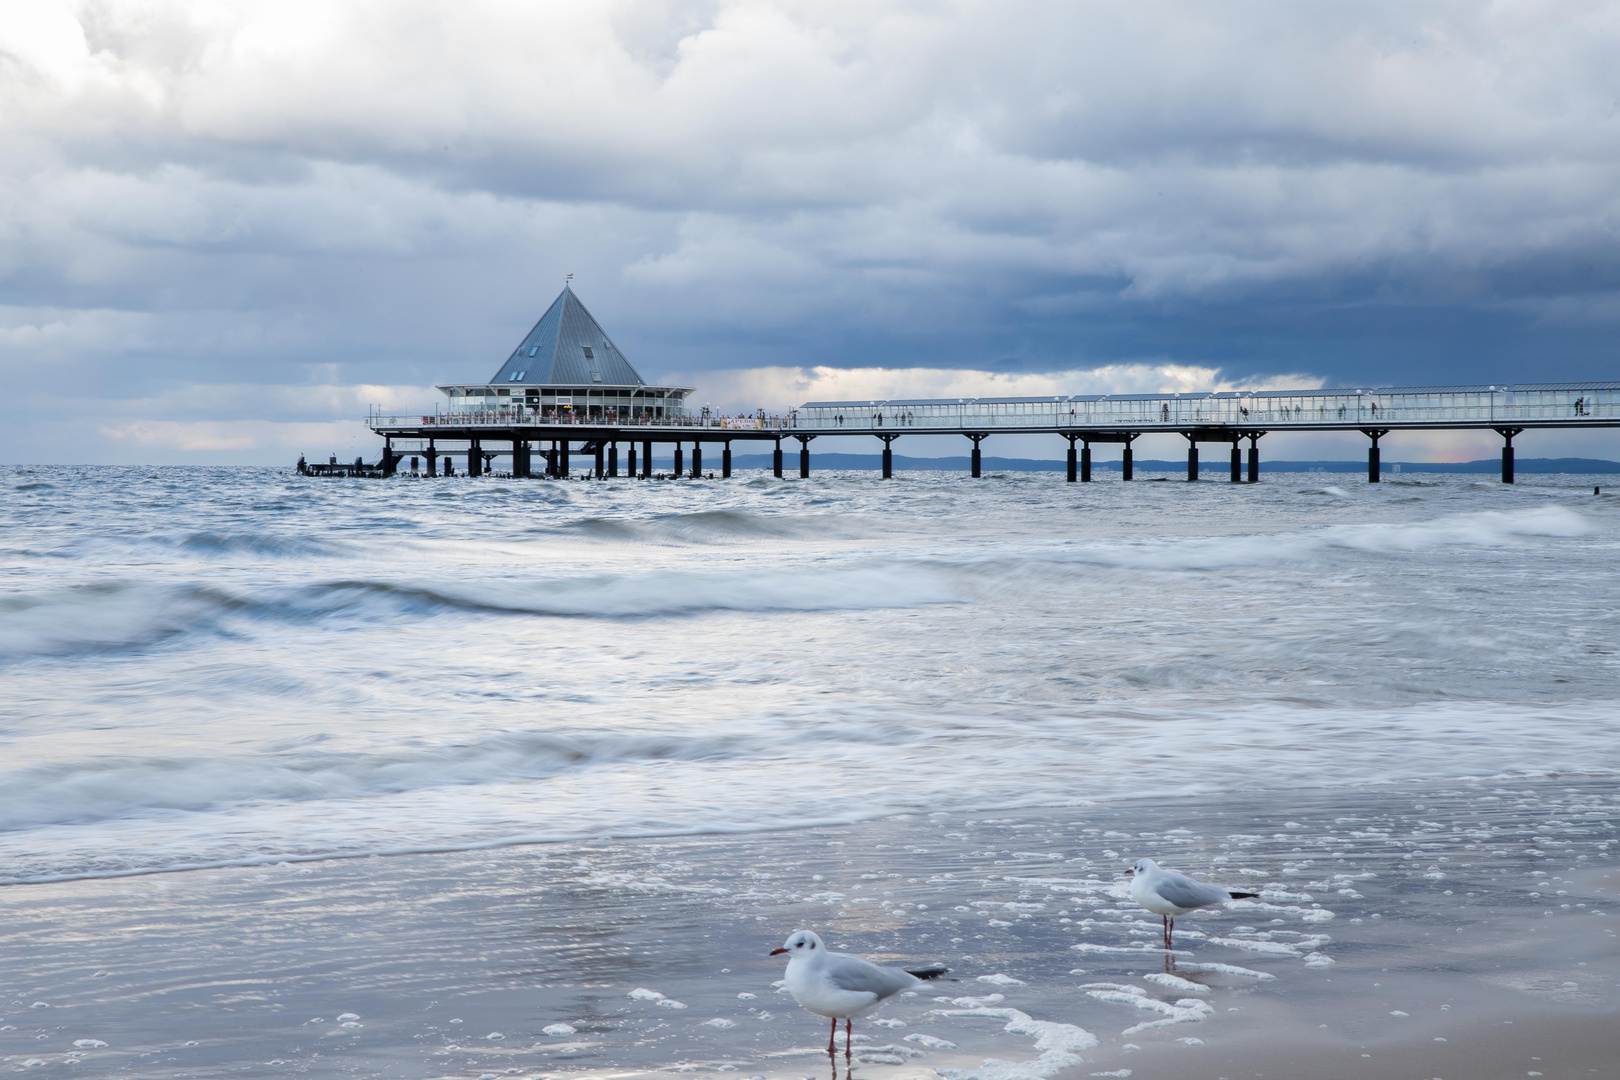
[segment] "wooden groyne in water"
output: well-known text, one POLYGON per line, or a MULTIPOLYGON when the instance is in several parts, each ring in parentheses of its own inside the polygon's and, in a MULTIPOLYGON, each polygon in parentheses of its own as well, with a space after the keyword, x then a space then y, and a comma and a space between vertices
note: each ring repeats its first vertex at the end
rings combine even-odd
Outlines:
POLYGON ((652 478, 653 446, 671 446, 676 475, 702 476, 704 447, 720 447, 721 476, 730 477, 733 443, 772 443, 774 475, 784 476, 784 441, 797 441, 798 476, 810 477, 812 441, 819 438, 874 437, 883 442, 883 478, 892 477, 893 442, 908 435, 958 435, 971 441, 971 474, 981 476, 981 443, 995 435, 1055 435, 1067 441, 1067 480, 1091 482, 1093 444, 1122 446, 1122 480, 1133 480, 1133 442, 1147 434, 1174 434, 1187 440, 1187 480, 1200 479, 1200 445, 1228 445, 1228 479, 1234 483, 1260 480, 1259 440, 1272 431, 1356 431, 1369 439, 1367 481, 1380 481, 1381 439, 1397 432, 1420 430, 1491 430, 1503 438, 1502 482, 1514 482, 1514 438, 1530 430, 1620 427, 1620 382, 1318 390, 1244 391, 1184 394, 827 401, 807 403, 783 416, 623 415, 613 408, 529 408, 520 402, 506 407, 448 410, 429 415, 369 415, 368 427, 385 441, 378 464, 301 466, 309 475, 395 475, 409 453, 426 460, 425 475, 452 474, 459 456, 467 476, 488 473, 496 457, 509 457, 511 477, 569 476, 574 454, 586 456, 596 477, 619 477, 621 444, 628 477, 652 478))

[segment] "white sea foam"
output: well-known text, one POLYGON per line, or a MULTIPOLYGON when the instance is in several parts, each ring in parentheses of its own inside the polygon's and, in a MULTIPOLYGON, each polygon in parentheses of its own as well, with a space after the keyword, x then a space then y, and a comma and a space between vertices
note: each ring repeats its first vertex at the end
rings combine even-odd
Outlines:
POLYGON ((935 1010, 940 1015, 959 1017, 986 1017, 1006 1020, 1003 1030, 1010 1033, 1032 1036, 1040 1055, 1032 1061, 1016 1062, 988 1058, 978 1069, 939 1069, 939 1073, 948 1080, 1018 1080, 1025 1077, 1046 1078, 1082 1062, 1080 1052, 1098 1045, 1098 1037, 1075 1025, 1036 1020, 1018 1009, 968 1008, 956 1010, 935 1010))
POLYGON ((1158 972, 1144 975, 1144 980, 1166 988, 1175 992, 1185 994, 1209 994, 1209 987, 1169 973, 1158 972))
POLYGON ((1178 962, 1178 968, 1189 971, 1228 975, 1233 977, 1246 978, 1258 980, 1272 980, 1276 977, 1271 974, 1239 966, 1221 963, 1200 963, 1178 962))
POLYGON ((1454 515, 1425 521, 1334 526, 1288 533, 1212 538, 1181 538, 1120 544, 1092 545, 1072 555, 1074 560, 1124 569, 1181 571, 1212 570, 1311 560, 1342 550, 1384 555, 1472 547, 1499 547, 1527 539, 1581 537, 1593 530, 1589 520, 1573 510, 1557 505, 1508 512, 1490 511, 1454 515))
POLYGON ((1280 942, 1246 938, 1211 937, 1208 943, 1263 955, 1298 957, 1302 953, 1293 945, 1280 942))

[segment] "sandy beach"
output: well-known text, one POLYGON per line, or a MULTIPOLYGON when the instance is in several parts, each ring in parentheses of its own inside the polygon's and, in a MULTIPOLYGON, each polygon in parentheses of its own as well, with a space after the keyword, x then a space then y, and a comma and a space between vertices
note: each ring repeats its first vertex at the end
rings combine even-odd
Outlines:
POLYGON ((855 1077, 989 1080, 1106 1075, 1144 1078, 1601 1076, 1614 1055, 1620 972, 1613 924, 1615 792, 1609 783, 1554 781, 1401 786, 1329 794, 1143 803, 907 816, 846 826, 753 834, 520 846, 479 852, 336 860, 10 887, 0 890, 1 1067, 97 1076, 631 1077, 693 1072, 792 1079, 829 1075, 823 1024, 778 990, 779 965, 765 954, 798 926, 816 928, 834 945, 881 961, 948 963, 952 978, 856 1024, 855 1077), (1260 898, 1178 920, 1175 955, 1162 952, 1159 921, 1125 899, 1122 870, 1140 856, 1260 892, 1260 898))

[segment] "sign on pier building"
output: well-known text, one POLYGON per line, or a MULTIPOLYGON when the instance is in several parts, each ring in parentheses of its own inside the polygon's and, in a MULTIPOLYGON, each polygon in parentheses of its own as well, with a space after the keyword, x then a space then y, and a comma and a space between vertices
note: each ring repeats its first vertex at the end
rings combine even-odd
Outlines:
POLYGON ((441 385, 436 387, 448 397, 451 413, 490 411, 518 418, 567 423, 594 421, 609 423, 673 420, 686 417, 686 398, 693 388, 648 385, 566 284, 559 296, 487 383, 441 385))

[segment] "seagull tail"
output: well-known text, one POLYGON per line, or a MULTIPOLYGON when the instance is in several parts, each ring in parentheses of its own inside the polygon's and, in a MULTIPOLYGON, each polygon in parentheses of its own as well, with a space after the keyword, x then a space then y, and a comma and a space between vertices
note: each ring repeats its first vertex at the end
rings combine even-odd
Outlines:
POLYGON ((923 980, 933 980, 947 974, 950 969, 944 966, 931 966, 926 968, 908 969, 908 974, 923 980))
POLYGON ((1236 891, 1228 893, 1232 899, 1257 898, 1259 894, 1252 892, 1237 892, 1236 891))

